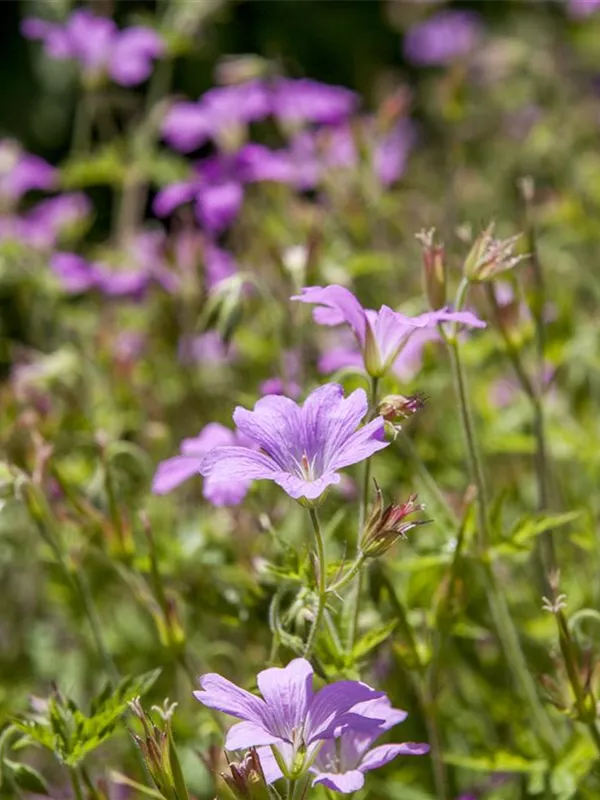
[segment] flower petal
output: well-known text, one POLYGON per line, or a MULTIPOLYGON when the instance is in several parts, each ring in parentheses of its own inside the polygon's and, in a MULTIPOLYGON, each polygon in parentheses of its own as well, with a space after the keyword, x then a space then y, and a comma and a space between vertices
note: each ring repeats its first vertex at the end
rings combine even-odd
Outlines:
POLYGON ((292 300, 326 307, 334 310, 338 314, 328 318, 336 320, 335 322, 322 322, 322 316, 319 321, 323 324, 338 324, 343 321, 349 324, 361 345, 365 342, 366 318, 364 310, 354 295, 347 288, 337 285, 330 285, 326 287, 303 287, 301 295, 292 296, 292 300))
POLYGON ((260 762, 267 784, 271 784, 283 777, 283 774, 270 747, 258 747, 257 752, 260 762))
POLYGON ((260 698, 241 688, 216 673, 208 673, 201 676, 199 680, 201 691, 193 691, 194 697, 206 706, 257 725, 268 732, 268 718, 266 704, 260 698))
POLYGON ((422 755, 428 753, 430 748, 428 744, 422 743, 404 743, 400 744, 388 744, 379 746, 369 751, 363 758, 359 767, 361 772, 366 772, 380 767, 388 763, 399 755, 422 755))
POLYGON ((232 445, 235 441, 235 435, 233 431, 220 423, 208 423, 196 437, 190 437, 183 440, 180 447, 180 451, 183 455, 190 456, 198 456, 202 457, 213 449, 219 447, 232 445))
POLYGON ((353 770, 343 773, 320 773, 313 781, 313 786, 320 784, 331 790, 342 793, 347 794, 357 791, 363 787, 364 783, 364 777, 361 771, 357 770, 353 770))
POLYGON ((359 462, 369 457, 378 451, 387 447, 390 443, 383 440, 385 431, 383 418, 378 417, 358 430, 335 451, 329 464, 329 469, 336 470, 359 462))
POLYGON ((219 507, 226 507, 238 505, 244 500, 250 486, 250 482, 242 480, 232 481, 215 480, 210 474, 204 481, 203 496, 213 505, 219 507))
POLYGON ((274 744, 280 741, 278 737, 268 732, 261 726, 249 721, 243 721, 232 726, 227 734, 224 747, 228 750, 233 750, 244 749, 257 746, 274 744))
POLYGON ((153 210, 156 215, 160 217, 165 217, 172 213, 174 209, 183 204, 192 200, 196 195, 198 191, 198 186, 195 182, 185 181, 181 181, 167 186, 156 194, 153 204, 153 210))
POLYGON ((454 322, 465 325, 469 327, 482 328, 486 327, 487 323, 480 319, 471 311, 461 311, 457 312, 447 308, 435 311, 427 312, 415 318, 425 323, 428 327, 432 327, 442 322, 454 322))
POLYGON ((310 705, 305 725, 305 740, 307 745, 318 739, 331 738, 342 717, 354 706, 358 703, 384 696, 383 692, 378 692, 362 682, 354 681, 339 681, 323 687, 314 697, 310 705))
POLYGON ((281 472, 273 476, 273 480, 286 491, 287 494, 294 499, 298 499, 303 497, 309 500, 314 500, 321 496, 328 486, 332 485, 336 485, 340 483, 341 477, 337 473, 329 472, 312 481, 307 480, 289 473, 281 472))
POLYGON ((233 419, 239 431, 258 444, 273 460, 282 471, 291 471, 293 460, 291 456, 291 447, 298 442, 301 435, 301 421, 300 410, 297 404, 289 398, 279 395, 269 395, 262 398, 256 403, 253 412, 241 407, 236 408, 233 415, 233 419))
POLYGON ((267 704, 272 715, 272 721, 273 729, 279 731, 280 736, 291 741, 294 729, 298 729, 303 725, 313 693, 312 689, 313 673, 312 667, 306 659, 296 658, 289 662, 287 666, 283 668, 274 667, 259 672, 257 678, 257 685, 267 704))
POLYGON ((199 469, 200 473, 205 476, 211 475, 215 480, 227 481, 265 479, 274 479, 274 475, 278 474, 277 466, 271 458, 263 454, 244 447, 234 447, 219 447, 214 449, 203 458, 199 469))
POLYGON ((194 475, 198 474, 201 459, 197 457, 179 456, 175 456, 160 463, 154 476, 152 484, 152 491, 154 494, 161 495, 168 493, 194 475))

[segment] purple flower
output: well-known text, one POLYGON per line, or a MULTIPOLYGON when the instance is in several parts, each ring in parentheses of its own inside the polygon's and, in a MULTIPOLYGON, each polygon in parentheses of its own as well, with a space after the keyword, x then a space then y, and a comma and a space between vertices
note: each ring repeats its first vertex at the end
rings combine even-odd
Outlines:
POLYGON ((355 430, 369 409, 364 390, 356 390, 345 400, 342 387, 335 384, 328 384, 313 391, 301 407, 288 397, 270 395, 258 400, 252 412, 237 406, 233 416, 238 430, 256 443, 261 452, 238 447, 217 448, 206 457, 200 468, 202 474, 216 480, 273 480, 295 499, 315 500, 331 485, 340 483, 338 470, 364 460, 388 445, 383 439, 384 423, 380 417, 355 430))
MULTIPOLYGON (((152 492, 159 495, 166 494, 199 472, 200 465, 205 456, 215 448, 238 445, 244 440, 231 430, 218 423, 208 423, 197 437, 184 439, 180 446, 180 455, 168 459, 160 463, 153 479, 152 492)), ((208 477, 204 480, 203 496, 215 506, 230 506, 240 504, 248 492, 250 480, 221 480, 208 477)))
POLYGON ((427 20, 410 28, 406 35, 404 42, 404 54, 407 60, 419 66, 444 65, 470 53, 478 42, 481 32, 481 25, 478 15, 467 11, 457 10, 444 10, 436 14, 427 20))
POLYGON ((445 309, 427 313, 414 317, 408 317, 394 311, 387 306, 382 306, 379 311, 364 309, 353 294, 346 288, 336 285, 332 285, 325 287, 304 287, 301 295, 292 297, 292 300, 318 305, 312 314, 316 322, 324 325, 333 326, 345 323, 349 325, 360 348, 365 368, 370 375, 377 377, 384 375, 393 365, 410 338, 416 331, 426 329, 435 329, 439 323, 449 321, 474 327, 485 327, 485 323, 480 320, 470 311, 455 312, 445 309))
POLYGON ((395 124, 392 130, 385 134, 376 144, 373 151, 373 169, 378 180, 383 186, 388 187, 399 179, 404 172, 408 156, 416 141, 416 133, 413 124, 407 119, 402 119, 395 124))
POLYGON ((257 675, 257 685, 264 699, 245 691, 219 675, 212 673, 203 675, 200 679, 201 691, 194 692, 195 698, 207 706, 242 720, 229 730, 225 744, 228 751, 258 746, 275 746, 281 764, 293 775, 303 772, 324 740, 330 739, 351 722, 359 729, 362 723, 370 728, 373 722, 359 713, 348 712, 359 703, 384 696, 363 683, 354 681, 340 681, 326 686, 315 693, 313 689, 313 670, 309 662, 301 657, 293 660, 284 668, 268 668, 257 675))
POLYGON ((298 398, 301 393, 301 388, 297 381, 300 372, 301 362, 300 353, 295 350, 290 350, 283 353, 282 362, 282 369, 283 377, 272 377, 263 382, 260 386, 261 395, 285 395, 294 399, 298 398))
POLYGON ((233 181, 229 181, 220 184, 212 185, 199 185, 196 197, 196 216, 205 229, 211 233, 218 234, 226 230, 237 217, 243 202, 243 189, 241 185, 233 181))
POLYGON ((164 54, 164 44, 160 36, 151 28, 136 26, 120 31, 112 20, 95 14, 85 9, 77 9, 63 25, 34 18, 25 19, 22 24, 22 34, 28 38, 43 41, 45 50, 50 57, 61 60, 73 60, 79 63, 88 77, 95 78, 103 73, 108 73, 114 81, 124 86, 134 86, 146 80, 152 72, 153 61, 164 54))
POLYGON ((347 119, 356 110, 358 99, 355 93, 344 87, 328 85, 308 79, 295 79, 279 78, 273 86, 273 114, 279 121, 287 126, 295 127, 304 123, 337 124, 347 119))
POLYGON ((98 267, 75 253, 60 252, 52 255, 50 262, 50 267, 68 293, 77 294, 88 291, 97 287, 100 280, 100 271, 98 267))
POLYGON ((162 126, 162 135, 169 145, 182 152, 189 152, 196 149, 210 139, 223 141, 233 136, 233 144, 239 143, 238 131, 240 127, 250 122, 262 119, 270 113, 271 102, 265 85, 259 81, 251 81, 242 84, 212 89, 205 93, 197 103, 182 102, 173 104, 165 116, 162 126))
POLYGON ((357 704, 351 708, 351 713, 359 715, 363 724, 360 729, 354 729, 351 723, 341 731, 338 739, 325 741, 322 746, 310 771, 316 775, 312 785, 320 784, 334 791, 345 793, 357 791, 364 786, 364 773, 385 765, 400 755, 421 755, 429 752, 429 744, 411 742, 373 746, 376 739, 389 729, 405 720, 408 714, 404 711, 392 708, 388 698, 383 697, 357 704), (364 718, 370 719, 373 723, 368 727, 364 725, 364 718))
POLYGON ((573 18, 577 18, 581 19, 589 16, 600 8, 600 0, 569 0, 567 8, 569 15, 573 18))
POLYGON ((34 189, 47 190, 54 187, 58 171, 40 157, 23 152, 18 144, 10 140, 1 140, 0 145, 0 198, 15 203, 27 192, 34 189))
POLYGON ((180 340, 179 347, 179 359, 184 363, 199 363, 215 365, 219 365, 231 363, 235 355, 234 349, 225 342, 217 331, 212 330, 200 335, 180 340))
POLYGON ((230 253, 207 240, 204 247, 204 256, 205 278, 206 286, 209 290, 217 287, 220 283, 236 274, 238 270, 235 260, 230 253))

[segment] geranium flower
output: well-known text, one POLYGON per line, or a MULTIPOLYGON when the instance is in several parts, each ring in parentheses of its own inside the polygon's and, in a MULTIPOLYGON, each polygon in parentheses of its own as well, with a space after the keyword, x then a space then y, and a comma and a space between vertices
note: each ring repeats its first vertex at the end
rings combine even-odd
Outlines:
POLYGON ((28 191, 36 189, 47 190, 54 186, 57 176, 57 170, 45 161, 37 156, 24 152, 18 143, 6 139, 0 141, 0 202, 14 204, 28 191))
MULTIPOLYGON (((180 455, 168 459, 160 463, 154 476, 152 486, 153 493, 160 495, 167 494, 193 476, 199 474, 199 468, 206 454, 218 447, 233 445, 241 445, 245 440, 230 429, 218 423, 208 423, 197 437, 183 439, 180 448, 180 455)), ((209 477, 204 480, 203 493, 204 497, 215 506, 230 506, 239 504, 245 497, 251 482, 250 480, 220 480, 209 477)))
POLYGON ((94 79, 106 72, 117 83, 124 86, 134 86, 146 80, 151 74, 154 60, 160 58, 164 52, 164 43, 156 31, 144 26, 134 26, 120 31, 112 20, 95 14, 85 9, 77 9, 63 25, 36 18, 28 18, 23 21, 21 31, 26 38, 43 41, 46 53, 51 57, 60 60, 75 60, 81 65, 87 77, 94 79))
POLYGON ((421 66, 440 65, 448 64, 456 59, 469 54, 475 47, 481 35, 481 27, 480 18, 472 12, 454 9, 441 11, 425 21, 410 28, 406 35, 404 42, 404 54, 407 60, 414 64, 421 66))
POLYGON ((485 327, 485 323, 469 311, 454 312, 446 309, 425 313, 416 317, 408 317, 393 310, 387 306, 382 306, 379 311, 364 309, 354 295, 344 287, 336 285, 324 287, 305 287, 299 295, 290 299, 316 305, 313 316, 317 323, 329 326, 334 326, 346 323, 350 326, 359 346, 367 372, 374 377, 380 377, 390 369, 415 331, 429 328, 434 330, 439 323, 451 321, 473 327, 485 327))
POLYGON ((355 681, 339 681, 313 692, 313 668, 304 658, 296 658, 283 668, 270 668, 257 673, 257 685, 264 699, 248 692, 215 673, 204 674, 199 680, 202 689, 193 695, 206 706, 242 720, 229 730, 225 744, 226 749, 235 750, 264 745, 272 746, 277 753, 279 763, 291 774, 301 773, 306 770, 324 740, 332 738, 352 722, 358 730, 362 724, 372 728, 372 718, 361 716, 361 711, 349 713, 350 709, 365 701, 383 697, 383 693, 377 692, 366 684, 355 681))
POLYGON ((301 407, 288 397, 269 395, 259 400, 252 411, 237 406, 233 416, 238 431, 256 443, 261 451, 253 451, 239 447, 220 447, 212 451, 201 464, 200 473, 215 480, 273 480, 295 499, 315 500, 331 485, 341 482, 338 470, 364 460, 388 445, 383 440, 384 424, 382 418, 377 418, 357 430, 368 409, 366 393, 359 388, 344 400, 342 387, 335 384, 327 384, 312 392, 301 407))

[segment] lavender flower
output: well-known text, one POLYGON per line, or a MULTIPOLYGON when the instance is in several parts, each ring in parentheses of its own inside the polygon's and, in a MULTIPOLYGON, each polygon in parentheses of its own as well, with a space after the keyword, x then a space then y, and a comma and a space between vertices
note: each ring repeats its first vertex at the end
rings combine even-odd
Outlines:
POLYGON ((273 480, 295 499, 317 500, 329 486, 340 482, 338 470, 364 460, 388 445, 382 440, 384 427, 382 419, 376 418, 360 429, 355 430, 367 412, 368 404, 365 391, 358 389, 344 400, 342 387, 335 384, 327 384, 312 392, 301 407, 288 397, 269 395, 259 400, 252 412, 240 407, 236 408, 233 417, 239 431, 257 444, 261 452, 238 447, 221 447, 212 451, 201 464, 200 473, 215 480, 273 480))
POLYGON ((364 309, 353 294, 346 288, 336 285, 331 285, 326 287, 304 287, 301 295, 292 297, 292 300, 318 305, 313 314, 315 321, 324 325, 333 326, 345 323, 349 325, 353 332, 361 352, 365 368, 370 375, 377 377, 384 375, 393 365, 412 335, 418 330, 433 329, 441 322, 449 321, 474 327, 485 327, 485 323, 480 320, 470 311, 455 312, 445 309, 427 313, 411 318, 394 311, 385 305, 378 311, 364 309))
POLYGON ((450 63, 456 59, 467 55, 475 48, 481 33, 481 25, 478 15, 466 11, 456 10, 444 10, 436 14, 427 20, 410 28, 406 35, 404 43, 404 54, 407 60, 416 65, 421 66, 442 65, 450 63))
MULTIPOLYGON (((197 437, 184 439, 180 446, 180 455, 168 459, 160 463, 153 479, 152 492, 159 495, 167 494, 193 476, 198 474, 200 466, 205 456, 215 448, 226 446, 242 445, 246 440, 219 423, 208 423, 197 437)), ((248 492, 250 480, 221 480, 208 477, 204 480, 203 496, 215 506, 230 506, 240 504, 248 492)))
POLYGON ((305 772, 324 740, 332 738, 350 724, 354 724, 357 730, 365 726, 372 727, 372 720, 360 711, 348 713, 358 704, 384 696, 363 683, 354 681, 340 681, 326 686, 315 693, 313 689, 313 669, 309 662, 301 657, 293 660, 284 668, 270 668, 258 673, 257 684, 264 700, 242 689, 215 673, 205 674, 200 679, 201 691, 194 692, 194 696, 205 705, 242 720, 230 729, 224 746, 231 751, 257 746, 272 746, 279 765, 285 774, 296 777, 305 772))
POLYGON ((416 132, 413 124, 407 119, 400 119, 376 144, 373 151, 373 169, 376 176, 382 186, 387 187, 396 182, 404 172, 407 160, 416 140, 416 132))
POLYGON ((280 78, 274 83, 272 103, 274 116, 283 124, 290 127, 296 127, 304 123, 337 124, 348 118, 356 109, 358 102, 357 96, 347 88, 320 83, 309 79, 295 79, 280 78))
POLYGON ((423 755, 429 751, 429 744, 410 742, 373 746, 375 740, 385 732, 406 719, 407 713, 402 710, 392 708, 388 698, 384 697, 360 703, 352 707, 351 713, 372 720, 372 725, 366 728, 363 723, 360 729, 354 728, 351 723, 341 731, 339 739, 324 742, 310 771, 316 775, 312 785, 320 784, 334 791, 345 793, 357 791, 363 787, 365 773, 383 766, 400 755, 423 755))
POLYGON ((190 337, 185 337, 180 340, 178 351, 180 361, 187 364, 192 363, 198 363, 214 365, 221 365, 231 363, 235 356, 235 351, 225 342, 217 331, 211 330, 198 336, 190 337))
POLYGON ((10 140, 0 140, 0 203, 7 204, 15 204, 25 194, 29 191, 35 189, 47 190, 53 188, 56 181, 57 171, 44 160, 36 156, 23 152, 18 144, 10 140))
POLYGON ((250 122, 262 119, 270 113, 271 107, 270 99, 265 85, 257 80, 237 85, 212 89, 203 95, 197 103, 175 103, 167 113, 162 125, 162 135, 169 145, 182 152, 191 152, 210 139, 226 144, 236 145, 240 143, 239 129, 250 122))
POLYGON ((120 31, 112 20, 95 14, 85 9, 77 9, 63 25, 35 18, 26 18, 22 24, 22 34, 28 38, 42 41, 46 52, 50 57, 61 60, 75 60, 82 66, 86 78, 95 80, 106 72, 116 82, 124 86, 134 86, 146 80, 151 73, 154 60, 161 57, 164 52, 164 44, 160 36, 151 28, 136 26, 120 31))

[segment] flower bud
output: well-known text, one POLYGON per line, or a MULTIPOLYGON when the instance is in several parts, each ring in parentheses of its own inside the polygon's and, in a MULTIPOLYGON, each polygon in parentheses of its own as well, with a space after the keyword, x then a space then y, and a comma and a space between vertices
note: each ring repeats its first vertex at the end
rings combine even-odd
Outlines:
POLYGON ((261 763, 255 748, 251 748, 249 752, 241 762, 229 762, 230 775, 221 772, 222 777, 236 800, 269 800, 270 796, 261 763))
POLYGON ((410 515, 424 510, 424 506, 416 502, 417 498, 416 494, 411 495, 405 503, 401 505, 391 504, 384 508, 383 503, 383 497, 379 486, 375 482, 376 499, 363 531, 361 542, 361 550, 365 557, 377 557, 383 554, 400 538, 406 539, 407 532, 418 526, 430 522, 430 520, 407 520, 410 515))
POLYGON ((494 279, 499 274, 513 268, 528 256, 526 254, 514 254, 515 245, 520 238, 521 234, 505 239, 493 239, 494 223, 493 222, 476 238, 464 263, 464 275, 471 282, 482 282, 494 279))
POLYGON ((387 423, 409 418, 423 408, 427 400, 427 396, 424 393, 418 392, 413 396, 393 395, 388 395, 382 399, 378 407, 378 413, 387 423))
POLYGON ((436 310, 445 306, 447 290, 445 252, 444 244, 435 242, 435 229, 433 228, 428 231, 423 230, 415 236, 421 244, 422 248, 424 290, 431 310, 436 310))
POLYGON ((382 377, 385 371, 385 366, 382 362, 381 355, 377 341, 370 324, 366 324, 366 329, 363 356, 364 364, 367 371, 370 376, 376 378, 382 377))

